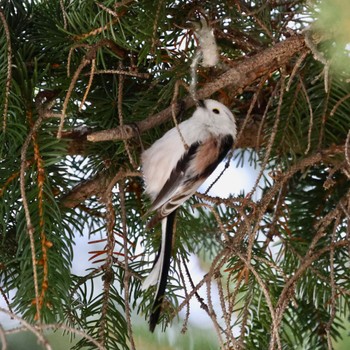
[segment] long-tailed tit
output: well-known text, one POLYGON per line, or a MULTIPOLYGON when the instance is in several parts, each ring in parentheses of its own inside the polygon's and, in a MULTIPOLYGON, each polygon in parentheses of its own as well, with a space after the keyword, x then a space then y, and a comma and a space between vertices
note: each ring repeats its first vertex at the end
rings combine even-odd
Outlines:
POLYGON ((146 190, 153 202, 149 211, 157 211, 156 215, 161 219, 162 233, 161 245, 151 272, 148 277, 144 280, 142 288, 146 290, 149 286, 157 285, 156 295, 153 305, 149 323, 151 332, 153 332, 160 316, 162 300, 165 292, 171 257, 173 231, 176 209, 190 197, 215 169, 224 158, 232 147, 236 134, 236 126, 234 116, 226 106, 217 101, 209 99, 200 102, 192 117, 178 125, 179 130, 175 127, 170 130, 142 154, 142 164, 146 190), (183 138, 180 137, 179 129, 183 138), (187 149, 183 141, 187 144, 187 149))

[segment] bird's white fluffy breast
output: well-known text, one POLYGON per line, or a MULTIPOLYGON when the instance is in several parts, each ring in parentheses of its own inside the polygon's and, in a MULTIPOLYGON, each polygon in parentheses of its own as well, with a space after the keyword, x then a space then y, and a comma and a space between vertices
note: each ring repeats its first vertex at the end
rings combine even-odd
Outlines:
MULTIPOLYGON (((164 136, 156 141, 150 148, 143 152, 142 157, 142 161, 143 173, 146 187, 145 189, 152 199, 156 197, 168 179, 172 171, 175 167, 186 151, 183 143, 176 128, 173 128, 167 132, 164 136)), ((189 147, 192 143, 203 140, 208 134, 207 130, 199 123, 192 119, 182 122, 179 127, 186 143, 189 147)))

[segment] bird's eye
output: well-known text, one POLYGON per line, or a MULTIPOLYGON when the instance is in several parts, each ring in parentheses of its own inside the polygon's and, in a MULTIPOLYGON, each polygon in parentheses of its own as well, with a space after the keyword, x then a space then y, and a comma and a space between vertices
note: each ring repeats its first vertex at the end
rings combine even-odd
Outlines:
POLYGON ((212 113, 219 114, 220 113, 219 109, 215 108, 211 110, 214 112, 212 113))

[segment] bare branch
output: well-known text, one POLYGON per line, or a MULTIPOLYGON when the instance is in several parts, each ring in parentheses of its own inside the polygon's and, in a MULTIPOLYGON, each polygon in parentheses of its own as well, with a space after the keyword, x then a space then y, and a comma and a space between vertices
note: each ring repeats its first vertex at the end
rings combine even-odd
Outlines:
POLYGON ((6 19, 4 14, 1 10, 0 13, 0 18, 2 22, 4 29, 6 37, 7 43, 7 76, 5 88, 5 95, 3 111, 3 131, 7 130, 6 129, 7 123, 7 116, 9 101, 10 90, 11 86, 12 72, 12 53, 11 42, 10 33, 6 19))
MULTIPOLYGON (((295 35, 284 41, 279 43, 272 47, 260 52, 253 56, 245 59, 240 62, 234 67, 230 69, 213 81, 208 83, 201 89, 197 91, 197 99, 205 99, 221 89, 230 86, 231 94, 237 94, 256 80, 270 72, 271 72, 282 66, 297 53, 304 49, 305 45, 304 37, 300 35, 295 35)), ((125 126, 93 133, 88 136, 88 141, 95 142, 118 140, 125 140, 137 136, 137 131, 126 124, 125 126)), ((160 112, 155 114, 140 122, 136 123, 137 129, 142 133, 169 120, 172 116, 172 105, 160 112)), ((187 109, 195 105, 191 96, 187 96, 184 100, 184 108, 187 109)), ((174 112, 179 112, 178 106, 174 112)))
POLYGON ((119 181, 127 177, 137 177, 141 176, 141 173, 134 171, 134 172, 122 169, 115 174, 106 171, 98 174, 94 177, 81 183, 72 189, 68 194, 64 195, 61 199, 61 204, 65 207, 69 208, 73 208, 83 202, 87 199, 105 192, 110 186, 111 188, 119 181))

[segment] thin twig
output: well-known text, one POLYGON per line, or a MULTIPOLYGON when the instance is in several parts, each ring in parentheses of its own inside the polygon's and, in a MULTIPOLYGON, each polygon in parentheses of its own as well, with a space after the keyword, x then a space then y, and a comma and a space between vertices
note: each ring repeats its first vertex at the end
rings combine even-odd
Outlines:
POLYGON ((276 91, 277 91, 276 88, 275 89, 272 93, 266 105, 263 116, 260 123, 257 137, 258 143, 258 148, 259 148, 262 142, 261 142, 263 126, 264 126, 266 118, 267 118, 268 112, 273 101, 275 97, 276 91))
MULTIPOLYGON (((184 289, 185 296, 186 300, 188 297, 188 293, 187 289, 186 282, 182 269, 180 260, 178 260, 177 263, 180 279, 184 289)), ((190 303, 188 303, 186 309, 185 317, 181 331, 182 334, 185 334, 187 330, 188 320, 189 322, 190 310, 190 303)), ((184 259, 183 260, 184 262, 184 259)))
POLYGON ((220 173, 208 187, 205 192, 204 195, 207 195, 210 191, 220 179, 226 171, 230 166, 233 155, 233 151, 232 148, 227 156, 227 160, 226 160, 224 168, 220 173))
POLYGON ((293 81, 293 79, 301 65, 305 59, 308 54, 309 54, 309 50, 305 50, 304 53, 303 51, 294 65, 293 69, 289 77, 289 80, 286 87, 286 91, 288 92, 293 81))
POLYGON ((2 296, 10 312, 14 312, 13 311, 10 304, 8 297, 7 297, 5 292, 4 291, 2 287, 0 287, 0 293, 2 296))
POLYGON ((186 150, 190 149, 189 148, 189 147, 185 140, 183 135, 180 129, 177 121, 175 108, 176 108, 177 103, 176 103, 178 95, 179 87, 183 83, 180 81, 176 81, 174 89, 174 91, 171 104, 171 110, 173 121, 174 123, 180 138, 185 149, 186 150))
POLYGON ((338 215, 334 223, 331 240, 330 259, 329 257, 330 263, 330 279, 331 293, 330 310, 331 308, 329 321, 327 322, 326 329, 328 348, 328 350, 332 350, 333 349, 331 337, 331 332, 332 324, 333 324, 336 313, 336 284, 335 280, 334 261, 334 247, 333 243, 337 242, 336 241, 336 232, 340 222, 340 219, 338 215))
POLYGON ((184 306, 186 306, 189 301, 198 291, 206 282, 207 280, 211 279, 214 274, 217 271, 225 264, 226 260, 226 255, 228 252, 227 247, 217 254, 217 255, 214 259, 211 266, 210 270, 194 288, 193 287, 190 293, 189 293, 187 298, 179 305, 175 312, 175 314, 179 312, 184 306))
POLYGON ((328 113, 328 106, 330 98, 330 90, 331 90, 330 88, 326 94, 326 96, 324 99, 324 103, 322 115, 322 121, 319 134, 320 136, 319 135, 318 149, 321 149, 323 140, 324 138, 325 129, 328 113))
POLYGON ((120 18, 119 17, 118 13, 117 13, 104 5, 96 1, 95 0, 95 4, 102 9, 111 15, 116 18, 120 18))
POLYGON ((231 343, 234 347, 238 347, 238 343, 234 337, 232 332, 231 331, 231 320, 232 314, 229 313, 226 307, 224 292, 222 282, 222 276, 218 274, 217 273, 217 278, 214 280, 216 280, 219 294, 219 298, 222 311, 226 326, 225 334, 227 340, 226 345, 228 345, 231 343))
POLYGON ((1 312, 20 322, 25 328, 27 330, 34 334, 38 341, 44 346, 46 350, 52 350, 52 346, 48 343, 47 339, 43 337, 42 330, 42 326, 44 326, 45 325, 41 325, 38 327, 32 325, 28 322, 14 313, 11 312, 1 307, 0 308, 0 312, 1 312))
POLYGON ((74 36, 74 40, 77 41, 81 41, 86 39, 91 36, 96 36, 112 26, 112 25, 116 24, 119 20, 119 18, 113 18, 112 20, 107 23, 103 26, 97 28, 89 32, 74 36))
POLYGON ((207 292, 207 297, 208 305, 209 315, 214 325, 215 330, 217 334, 220 345, 220 348, 223 349, 225 348, 224 342, 222 337, 220 327, 217 320, 217 317, 212 304, 211 289, 211 281, 209 278, 206 282, 207 292))
POLYGON ((59 139, 61 138, 64 124, 64 120, 65 118, 69 100, 73 91, 73 89, 78 79, 81 72, 85 66, 89 64, 90 60, 85 57, 84 57, 81 62, 74 74, 69 86, 63 105, 61 114, 61 118, 57 134, 57 138, 59 139))
MULTIPOLYGON (((278 129, 279 119, 280 121, 281 108, 283 99, 285 83, 285 75, 282 75, 281 79, 280 88, 280 93, 277 111, 274 124, 272 129, 270 138, 268 143, 263 162, 262 163, 261 168, 252 190, 251 189, 250 193, 246 196, 250 198, 255 191, 264 172, 267 165, 272 148, 278 129)), ((260 220, 257 220, 255 226, 251 231, 249 235, 248 245, 247 252, 247 260, 250 262, 252 254, 253 244, 255 240, 256 232, 259 230, 260 220)), ((260 216, 262 216, 262 210, 260 216)))
POLYGON ((350 93, 348 94, 347 94, 338 100, 332 109, 330 113, 331 118, 335 113, 339 106, 348 99, 350 98, 350 93))
POLYGON ((345 148, 344 150, 346 161, 349 167, 350 167, 350 129, 349 129, 346 140, 345 144, 345 148))
MULTIPOLYGON (((119 75, 118 84, 118 111, 119 123, 122 128, 124 127, 123 112, 122 108, 123 102, 123 95, 124 81, 124 77, 123 75, 119 75)), ((125 149, 129 159, 129 161, 133 168, 137 170, 138 166, 134 160, 132 156, 131 151, 129 147, 128 140, 124 139, 123 141, 125 149)), ((121 68, 121 63, 120 66, 121 68)))
POLYGON ((279 326, 277 322, 276 312, 275 312, 269 292, 267 287, 263 281, 259 274, 256 270, 251 264, 250 260, 244 256, 241 252, 236 249, 235 248, 234 252, 245 264, 248 269, 252 272, 261 288, 263 293, 271 315, 272 321, 272 331, 269 350, 273 350, 275 342, 277 341, 278 349, 281 350, 282 348, 281 342, 279 334, 279 326))
POLYGON ((6 335, 4 329, 0 323, 0 341, 2 345, 2 346, 1 350, 7 350, 7 342, 6 335))
MULTIPOLYGON (((253 294, 250 290, 250 295, 247 295, 244 299, 244 303, 242 313, 242 320, 240 326, 240 335, 239 342, 242 349, 244 349, 244 339, 246 332, 247 328, 247 324, 249 315, 249 307, 253 298, 253 294)), ((241 277, 242 275, 242 280, 243 282, 243 277, 244 275, 242 272, 241 277)))
MULTIPOLYGON (((185 268, 186 275, 190 283, 191 289, 196 291, 195 292, 194 294, 198 302, 203 310, 209 314, 209 311, 207 303, 206 305, 203 298, 199 295, 198 291, 195 286, 188 267, 184 259, 183 258, 182 262, 185 268)), ((187 304, 186 304, 189 311, 190 304, 189 303, 191 298, 189 294, 187 292, 185 300, 187 300, 187 304)))
POLYGON ((87 98, 89 92, 91 88, 95 72, 96 64, 96 60, 94 57, 91 61, 91 69, 90 71, 88 84, 85 91, 84 95, 79 107, 79 112, 81 112, 87 98))
POLYGON ((56 330, 58 329, 69 332, 86 339, 94 345, 100 350, 106 350, 106 349, 103 345, 93 338, 88 334, 78 329, 73 328, 62 324, 42 324, 39 329, 51 329, 56 330))
POLYGON ((227 242, 231 239, 230 238, 227 233, 227 231, 226 231, 219 215, 213 206, 207 203, 197 203, 193 205, 193 208, 201 207, 205 207, 209 209, 211 209, 210 210, 214 216, 219 226, 220 231, 225 238, 225 239, 227 242))
POLYGON ((138 77, 138 78, 147 79, 151 78, 153 76, 149 73, 142 73, 135 71, 129 71, 117 69, 108 69, 104 70, 97 70, 96 69, 95 74, 113 74, 129 76, 138 77))
POLYGON ((305 39, 305 43, 312 53, 314 58, 315 59, 324 64, 324 68, 322 73, 321 74, 323 73, 324 79, 325 92, 327 93, 329 90, 329 70, 331 61, 326 59, 323 53, 319 51, 316 45, 318 41, 313 38, 313 34, 310 30, 306 30, 304 35, 305 39))
POLYGON ((301 87, 307 102, 309 109, 310 120, 309 124, 308 135, 308 142, 307 147, 304 153, 305 154, 307 154, 309 151, 311 147, 311 139, 313 123, 313 112, 311 102, 308 95, 307 90, 301 78, 299 79, 301 87))
POLYGON ((233 148, 236 149, 237 147, 237 143, 239 142, 246 127, 251 118, 251 113, 255 105, 260 92, 270 72, 269 72, 263 76, 260 80, 257 91, 254 94, 248 110, 245 118, 242 125, 240 130, 236 138, 233 148))
POLYGON ((5 89, 4 95, 5 94, 3 105, 3 132, 5 132, 7 125, 7 117, 9 101, 10 92, 12 76, 12 55, 11 40, 9 28, 4 14, 0 9, 0 18, 2 22, 4 29, 6 37, 7 45, 7 75, 5 89))
POLYGON ((164 0, 158 0, 158 4, 156 12, 154 18, 153 28, 152 37, 152 42, 150 51, 152 55, 153 53, 154 55, 154 51, 157 40, 156 41, 156 36, 158 28, 158 24, 160 16, 161 8, 162 10, 164 0))
POLYGON ((14 329, 6 330, 5 334, 13 334, 27 330, 34 334, 39 341, 44 345, 47 350, 52 350, 51 346, 46 339, 42 336, 42 331, 47 329, 58 330, 58 329, 72 333, 77 335, 88 340, 100 350, 107 350, 103 346, 88 334, 80 330, 67 326, 63 324, 45 324, 37 325, 33 326, 27 322, 22 318, 13 313, 6 310, 0 307, 0 311, 15 319, 21 323, 24 327, 19 327, 14 329))
POLYGON ((112 265, 113 267, 113 254, 115 246, 114 225, 115 227, 115 213, 112 201, 112 191, 107 191, 101 199, 105 202, 107 214, 106 217, 107 239, 107 244, 105 250, 107 256, 104 265, 103 295, 103 300, 101 308, 101 313, 99 325, 99 337, 100 341, 104 344, 106 343, 106 335, 109 333, 106 331, 108 307, 110 300, 110 294, 111 284, 113 280, 112 276, 113 272, 112 265))
POLYGON ((247 197, 251 197, 256 190, 257 187, 268 163, 269 159, 278 129, 280 118, 283 99, 285 88, 285 76, 286 75, 282 74, 279 84, 276 85, 276 92, 279 85, 279 88, 280 92, 278 104, 277 111, 274 123, 265 153, 263 161, 261 165, 261 168, 256 180, 252 189, 247 196, 247 197))
POLYGON ((27 152, 30 142, 35 134, 39 128, 43 120, 43 115, 39 114, 39 115, 32 128, 28 134, 24 143, 21 150, 21 156, 20 179, 20 188, 22 201, 25 214, 26 224, 29 236, 30 242, 31 253, 33 272, 33 280, 34 284, 35 294, 36 317, 40 324, 41 321, 40 298, 38 283, 37 262, 36 258, 35 241, 34 236, 35 230, 32 223, 31 216, 28 203, 26 194, 25 177, 25 173, 27 162, 26 158, 27 152))
POLYGON ((67 13, 65 9, 64 2, 64 0, 60 0, 60 5, 63 17, 64 25, 64 29, 67 30, 67 13))
POLYGON ((90 46, 88 44, 84 44, 83 43, 79 44, 76 44, 70 47, 70 48, 67 59, 67 77, 70 77, 70 68, 72 57, 74 50, 81 47, 85 48, 89 48, 90 46))
POLYGON ((124 287, 124 297, 126 320, 127 324, 127 328, 131 349, 132 350, 136 350, 133 335, 131 319, 131 310, 129 302, 130 295, 129 294, 130 273, 129 268, 129 254, 128 245, 127 222, 127 216, 126 209, 125 192, 124 183, 119 181, 119 189, 120 205, 122 225, 123 235, 124 260, 124 266, 125 266, 123 283, 124 287))

